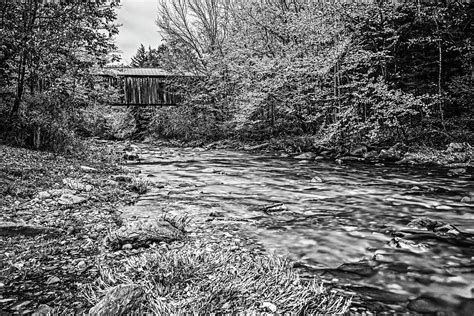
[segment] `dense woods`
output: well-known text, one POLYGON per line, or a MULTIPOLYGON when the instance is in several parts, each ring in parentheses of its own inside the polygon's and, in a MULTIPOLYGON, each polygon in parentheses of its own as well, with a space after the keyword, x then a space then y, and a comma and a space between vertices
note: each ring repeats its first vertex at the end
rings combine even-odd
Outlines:
POLYGON ((278 1, 174 0, 160 2, 157 24, 165 40, 166 50, 156 55, 161 65, 175 71, 192 71, 198 76, 191 82, 175 82, 175 89, 185 96, 183 106, 172 110, 168 109, 158 110, 151 128, 161 136, 188 138, 218 138, 237 137, 247 139, 265 139, 290 136, 308 136, 311 143, 347 146, 358 144, 393 144, 397 142, 438 146, 454 141, 472 140, 472 87, 473 31, 472 27, 473 5, 467 2, 452 1, 435 3, 414 1, 401 3, 394 1, 374 1, 370 3, 321 3, 313 1, 278 1))
POLYGON ((113 36, 119 32, 114 22, 116 15, 113 4, 79 3, 75 1, 51 1, 29 0, 27 1, 0 1, 0 10, 1 39, 0 48, 0 73, 1 79, 0 96, 1 100, 0 113, 0 131, 7 140, 14 143, 56 150, 65 150, 74 138, 74 132, 96 133, 100 129, 99 122, 92 120, 83 122, 92 108, 99 109, 98 104, 104 104, 116 97, 114 90, 101 86, 99 81, 91 75, 91 69, 105 65, 116 58, 108 53, 114 50, 113 36))

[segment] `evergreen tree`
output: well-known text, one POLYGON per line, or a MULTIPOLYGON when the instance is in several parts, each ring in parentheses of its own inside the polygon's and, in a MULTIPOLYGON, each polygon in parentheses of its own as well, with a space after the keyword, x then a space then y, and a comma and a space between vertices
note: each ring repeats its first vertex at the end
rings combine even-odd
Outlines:
POLYGON ((141 44, 137 51, 137 52, 134 57, 132 57, 131 67, 145 67, 147 63, 148 57, 146 50, 143 44, 141 44))

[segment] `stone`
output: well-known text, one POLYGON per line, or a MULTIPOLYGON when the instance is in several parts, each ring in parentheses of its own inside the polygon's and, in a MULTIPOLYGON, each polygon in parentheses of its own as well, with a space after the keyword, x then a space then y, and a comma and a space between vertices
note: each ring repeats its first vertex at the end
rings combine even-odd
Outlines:
POLYGON ((358 262, 354 263, 345 263, 340 266, 335 270, 338 270, 344 272, 351 273, 366 277, 372 276, 376 274, 377 272, 366 262, 358 262))
POLYGON ((263 149, 269 146, 269 143, 263 143, 258 145, 252 146, 246 146, 245 145, 244 150, 249 151, 254 151, 263 149))
POLYGON ((85 172, 88 173, 93 173, 98 172, 98 170, 94 168, 86 166, 80 166, 80 169, 85 172))
POLYGON ((450 169, 449 172, 450 174, 455 175, 460 175, 465 174, 467 170, 464 168, 457 168, 455 169, 450 169))
POLYGON ((268 302, 264 302, 263 304, 262 302, 261 308, 266 310, 272 313, 275 313, 277 310, 277 306, 272 303, 268 302))
POLYGON ((80 270, 84 270, 85 269, 87 265, 85 261, 81 261, 77 264, 77 268, 80 270))
POLYGON ((51 198, 51 194, 50 193, 46 191, 43 191, 38 193, 38 198, 42 200, 48 199, 51 198))
POLYGON ((55 228, 36 225, 31 225, 22 223, 4 222, 0 222, 0 236, 17 236, 21 235, 28 236, 33 236, 46 234, 47 235, 57 235, 62 233, 62 230, 55 228))
POLYGON ((130 250, 134 247, 130 244, 125 244, 122 246, 122 250, 130 250))
POLYGON ((133 314, 139 307, 145 296, 145 292, 141 286, 132 284, 127 285, 121 285, 111 288, 99 302, 95 306, 90 309, 89 314, 92 315, 126 315, 133 314))
POLYGON ((128 183, 133 181, 133 177, 128 175, 114 175, 113 177, 112 175, 112 180, 118 182, 126 182, 128 183))
POLYGON ((407 307, 411 310, 420 313, 436 313, 440 312, 444 310, 446 306, 446 303, 439 299, 433 297, 429 297, 425 296, 427 297, 420 297, 410 301, 407 307))
POLYGON ((88 192, 92 191, 93 190, 93 186, 91 185, 86 185, 85 187, 85 191, 88 192))
POLYGON ((69 178, 66 178, 62 180, 63 184, 64 184, 70 189, 78 191, 82 191, 85 190, 85 185, 81 183, 80 182, 69 178))
POLYGON ((322 183, 323 181, 320 177, 316 176, 314 176, 310 181, 310 183, 322 183))
POLYGON ((69 194, 64 194, 59 198, 58 203, 61 205, 70 205, 79 204, 84 202, 88 199, 87 198, 75 195, 69 194))
POLYGON ((406 150, 406 146, 400 143, 397 143, 397 144, 388 149, 385 149, 381 150, 378 156, 379 159, 388 160, 393 161, 402 159, 404 155, 403 155, 406 150))
POLYGON ((323 156, 316 156, 314 160, 317 161, 321 161, 325 159, 323 156))
POLYGON ((363 157, 366 159, 374 159, 378 157, 378 152, 373 150, 374 151, 369 151, 365 153, 364 153, 363 157))
POLYGON ((303 153, 299 155, 293 157, 293 158, 298 159, 311 160, 315 158, 316 156, 316 154, 315 153, 307 152, 305 153, 303 153))
POLYGON ((461 203, 469 203, 473 200, 469 197, 467 195, 465 198, 464 196, 461 200, 461 203))
POLYGON ((472 147, 467 143, 465 142, 463 143, 450 143, 447 148, 446 151, 449 153, 464 152, 472 147))
POLYGON ((350 155, 355 156, 361 156, 361 157, 365 155, 365 152, 366 154, 368 150, 366 146, 364 145, 359 145, 361 146, 357 146, 352 150, 350 151, 350 155))
POLYGON ((123 159, 132 161, 139 160, 140 160, 140 158, 138 154, 131 152, 125 152, 123 156, 123 159))
POLYGON ((46 282, 47 285, 55 284, 60 282, 61 280, 60 278, 55 276, 51 276, 51 278, 50 276, 46 282))
POLYGON ((32 315, 33 316, 48 316, 53 314, 53 309, 49 306, 45 304, 41 304, 37 309, 32 315))
POLYGON ((106 239, 106 243, 114 250, 122 249, 122 246, 129 244, 134 248, 138 248, 143 246, 147 246, 154 242, 158 243, 162 241, 166 242, 170 242, 182 239, 184 236, 184 232, 175 227, 165 220, 158 220, 151 222, 139 222, 141 221, 130 222, 128 225, 124 226, 109 234, 106 239))

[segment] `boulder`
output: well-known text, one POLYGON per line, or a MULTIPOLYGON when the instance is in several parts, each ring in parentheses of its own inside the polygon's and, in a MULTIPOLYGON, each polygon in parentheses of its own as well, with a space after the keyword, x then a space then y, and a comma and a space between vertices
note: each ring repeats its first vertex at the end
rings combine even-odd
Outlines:
POLYGON ((84 202, 88 199, 84 197, 71 194, 64 194, 59 198, 58 203, 58 204, 63 205, 70 205, 79 204, 84 202))
POLYGON ((464 152, 470 149, 471 147, 468 143, 464 142, 465 143, 450 143, 447 148, 446 151, 449 153, 464 152))
POLYGON ((123 159, 132 161, 139 160, 140 160, 140 158, 138 154, 131 152, 125 152, 123 156, 123 159))
POLYGON ((367 262, 360 261, 362 262, 350 263, 345 263, 339 266, 336 270, 346 273, 350 273, 359 275, 365 277, 374 276, 378 272, 367 262))
POLYGON ((314 159, 316 156, 316 154, 311 152, 307 152, 293 157, 296 159, 299 159, 310 160, 314 159))
POLYGON ((125 246, 126 249, 142 247, 147 246, 153 243, 166 242, 170 242, 182 239, 184 236, 184 232, 174 226, 169 222, 165 220, 158 220, 151 222, 132 222, 127 225, 122 227, 115 231, 110 233, 106 238, 106 243, 114 250, 120 250, 125 246))
POLYGON ((407 307, 411 310, 418 313, 433 313, 437 314, 439 312, 444 311, 447 305, 446 302, 445 302, 440 299, 433 297, 426 296, 422 296, 410 301, 410 302, 407 307))
POLYGON ((46 316, 53 315, 53 310, 50 306, 43 304, 41 304, 32 315, 33 316, 46 316))
POLYGON ((145 296, 145 290, 140 286, 132 284, 128 285, 121 285, 111 288, 99 302, 95 306, 90 309, 89 314, 92 315, 128 315, 133 314, 138 311, 145 296))
POLYGON ((42 200, 48 199, 51 198, 51 194, 50 193, 46 191, 43 191, 38 193, 38 198, 42 200))
POLYGON ((407 148, 406 146, 400 143, 397 143, 397 144, 388 149, 384 149, 379 153, 378 158, 380 159, 387 160, 391 160, 393 161, 402 159, 405 152, 406 152, 407 148))
POLYGON ((353 156, 357 156, 362 157, 368 152, 368 148, 364 145, 360 145, 358 146, 357 146, 353 149, 350 151, 350 155, 353 156))
POLYGON ((111 177, 113 181, 120 182, 125 182, 129 183, 133 181, 133 177, 129 175, 115 175, 111 177))
POLYGON ((376 159, 378 156, 378 152, 373 150, 371 151, 367 151, 369 152, 364 153, 363 157, 366 159, 376 159))
POLYGON ((85 190, 86 187, 87 186, 76 180, 68 178, 66 178, 62 180, 63 184, 64 184, 70 189, 74 190, 81 191, 85 190))
POLYGON ((450 169, 449 172, 452 175, 457 175, 455 176, 465 174, 467 170, 464 168, 458 168, 454 169, 450 169))
POLYGON ((4 222, 0 222, 0 236, 19 236, 17 235, 33 236, 46 234, 47 235, 57 235, 63 232, 61 230, 56 228, 32 225, 20 223, 4 222))

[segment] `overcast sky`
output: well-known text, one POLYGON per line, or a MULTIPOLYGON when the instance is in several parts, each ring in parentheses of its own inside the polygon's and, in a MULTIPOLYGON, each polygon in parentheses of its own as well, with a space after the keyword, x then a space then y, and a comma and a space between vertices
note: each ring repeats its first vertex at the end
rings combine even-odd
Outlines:
POLYGON ((158 0, 121 0, 121 6, 118 10, 118 22, 123 25, 119 28, 120 32, 116 39, 116 43, 119 49, 122 53, 122 63, 129 64, 132 56, 134 56, 140 44, 144 44, 147 49, 149 47, 147 46, 156 47, 160 44, 160 37, 157 26, 155 24, 157 13, 157 6, 158 0))

